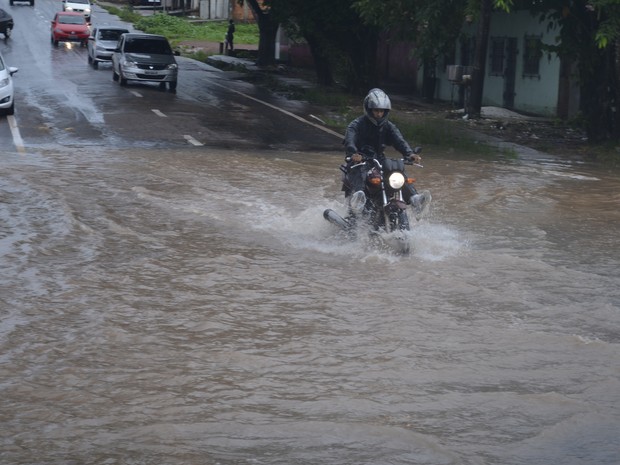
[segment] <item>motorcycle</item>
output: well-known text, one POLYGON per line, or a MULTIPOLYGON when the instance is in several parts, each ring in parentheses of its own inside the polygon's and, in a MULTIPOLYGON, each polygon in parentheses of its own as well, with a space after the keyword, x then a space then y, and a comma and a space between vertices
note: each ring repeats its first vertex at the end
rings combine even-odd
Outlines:
MULTIPOLYGON (((388 158, 382 155, 378 158, 374 153, 367 151, 362 151, 363 158, 358 164, 349 165, 351 159, 347 157, 347 163, 339 167, 343 173, 344 191, 350 190, 346 184, 346 176, 351 170, 359 168, 363 170, 365 179, 363 194, 357 193, 349 197, 349 214, 344 218, 332 209, 326 209, 323 214, 324 218, 331 223, 336 225, 349 234, 354 235, 362 218, 369 227, 371 236, 378 239, 392 247, 397 253, 404 254, 409 253, 409 242, 407 232, 411 229, 407 212, 407 205, 403 197, 403 189, 408 184, 412 184, 415 180, 405 175, 405 165, 412 165, 421 166, 408 159, 400 159, 388 158)), ((430 192, 426 191, 420 195, 426 205, 430 200, 430 192)), ((415 148, 414 153, 420 153, 422 148, 415 148)), ((421 204, 417 206, 422 210, 421 204)))

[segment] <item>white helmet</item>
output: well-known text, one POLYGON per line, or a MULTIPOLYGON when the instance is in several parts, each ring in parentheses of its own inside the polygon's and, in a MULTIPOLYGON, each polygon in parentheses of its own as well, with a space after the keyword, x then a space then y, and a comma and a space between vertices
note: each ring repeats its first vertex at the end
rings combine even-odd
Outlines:
POLYGON ((378 88, 372 88, 365 98, 363 103, 365 114, 373 124, 380 126, 387 120, 391 107, 391 101, 385 92, 378 88), (380 109, 384 110, 384 114, 382 118, 378 119, 374 118, 372 113, 372 109, 380 109))

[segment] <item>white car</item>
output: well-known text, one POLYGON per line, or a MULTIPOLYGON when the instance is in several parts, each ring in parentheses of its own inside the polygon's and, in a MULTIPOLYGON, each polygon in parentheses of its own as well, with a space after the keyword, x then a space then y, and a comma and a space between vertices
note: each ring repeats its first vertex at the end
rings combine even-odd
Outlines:
POLYGON ((12 75, 18 71, 18 68, 14 67, 7 67, 1 53, 0 56, 0 114, 14 115, 14 89, 12 79, 12 75))
POLYGON ((178 66, 175 57, 180 52, 173 52, 167 38, 160 35, 137 33, 126 33, 121 35, 117 47, 112 55, 113 80, 119 82, 121 86, 126 86, 129 80, 158 82, 160 88, 164 89, 167 83, 170 91, 177 91, 178 66))
POLYGON ((130 32, 126 28, 101 26, 92 29, 91 34, 88 40, 88 63, 97 68, 99 62, 111 61, 113 52, 115 50, 120 37, 124 33, 130 32))
POLYGON ((63 6, 63 11, 75 12, 82 13, 89 24, 91 21, 91 13, 92 7, 89 0, 62 0, 63 6))

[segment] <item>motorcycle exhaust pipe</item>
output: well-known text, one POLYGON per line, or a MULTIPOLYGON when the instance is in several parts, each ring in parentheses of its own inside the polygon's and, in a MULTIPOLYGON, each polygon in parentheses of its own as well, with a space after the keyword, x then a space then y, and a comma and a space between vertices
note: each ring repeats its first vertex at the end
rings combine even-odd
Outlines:
POLYGON ((345 219, 333 210, 331 209, 326 209, 323 214, 324 218, 331 223, 337 226, 346 231, 351 228, 351 224, 345 219))

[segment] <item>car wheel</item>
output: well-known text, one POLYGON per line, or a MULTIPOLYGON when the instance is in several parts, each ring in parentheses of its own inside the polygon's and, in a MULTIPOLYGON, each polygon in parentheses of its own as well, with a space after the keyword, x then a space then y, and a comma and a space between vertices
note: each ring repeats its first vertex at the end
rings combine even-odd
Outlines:
POLYGON ((9 115, 13 115, 15 111, 15 107, 14 103, 7 109, 6 110, 6 114, 9 115))
POLYGON ((126 86, 127 84, 127 80, 122 74, 122 72, 119 73, 119 77, 120 85, 122 86, 126 86))
POLYGON ((177 85, 177 81, 170 81, 168 85, 170 91, 176 91, 177 85))
POLYGON ((12 7, 14 4, 14 0, 10 0, 9 3, 12 7))
POLYGON ((34 6, 34 0, 30 0, 30 6, 34 6))
POLYGON ((116 71, 113 71, 113 81, 117 81, 119 80, 119 76, 117 72, 116 74, 116 71))
POLYGON ((93 63, 92 56, 91 58, 90 53, 87 57, 88 64, 92 64, 93 63))
POLYGON ((92 64, 93 68, 96 69, 98 68, 98 61, 94 60, 93 59, 92 64))

